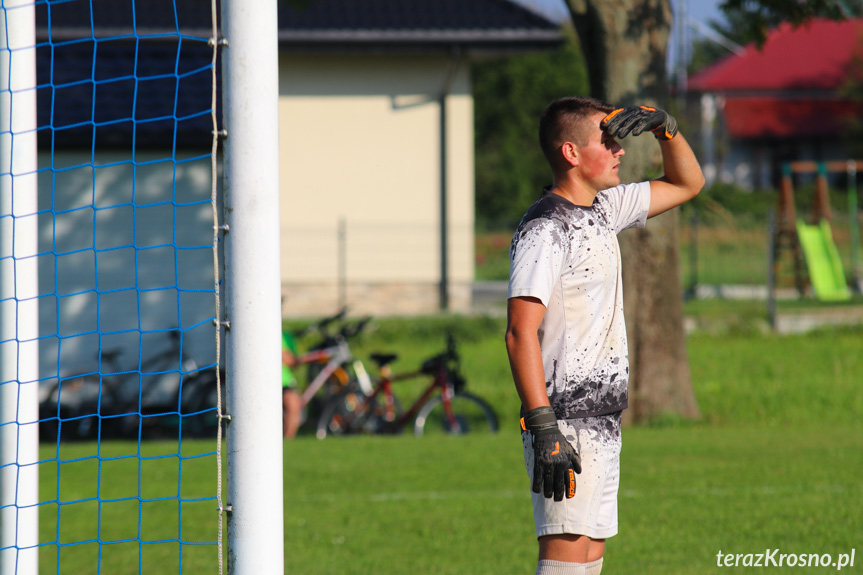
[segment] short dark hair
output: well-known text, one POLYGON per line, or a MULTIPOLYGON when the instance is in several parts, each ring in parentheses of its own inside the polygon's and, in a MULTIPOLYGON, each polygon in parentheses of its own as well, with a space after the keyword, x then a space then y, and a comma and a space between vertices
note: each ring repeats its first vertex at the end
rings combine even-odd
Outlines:
POLYGON ((577 145, 581 146, 586 144, 590 129, 595 126, 588 126, 586 122, 587 118, 596 113, 608 114, 615 108, 604 101, 588 97, 565 97, 553 101, 546 107, 540 119, 539 130, 539 138, 540 146, 553 169, 559 161, 556 151, 567 141, 571 141, 577 145))

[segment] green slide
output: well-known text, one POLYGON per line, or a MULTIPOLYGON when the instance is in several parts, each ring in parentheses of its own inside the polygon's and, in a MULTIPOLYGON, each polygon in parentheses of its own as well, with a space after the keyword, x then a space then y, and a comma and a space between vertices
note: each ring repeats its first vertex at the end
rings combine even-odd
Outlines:
POLYGON ((816 296, 823 301, 836 301, 850 299, 851 295, 847 285, 842 265, 829 222, 822 219, 818 225, 807 225, 801 220, 797 221, 797 232, 805 257, 811 280, 816 296))

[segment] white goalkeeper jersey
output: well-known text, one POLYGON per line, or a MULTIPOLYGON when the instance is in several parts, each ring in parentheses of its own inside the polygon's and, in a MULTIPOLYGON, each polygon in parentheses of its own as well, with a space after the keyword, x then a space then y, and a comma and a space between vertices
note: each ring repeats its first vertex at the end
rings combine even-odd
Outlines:
POLYGON ((599 192, 591 207, 578 206, 548 190, 529 208, 515 232, 510 249, 511 260, 508 297, 536 297, 547 307, 539 332, 548 395, 558 419, 581 418, 612 413, 626 408, 629 376, 628 350, 623 312, 621 261, 617 234, 626 228, 645 226, 650 200, 650 186, 647 182, 619 186, 599 192))

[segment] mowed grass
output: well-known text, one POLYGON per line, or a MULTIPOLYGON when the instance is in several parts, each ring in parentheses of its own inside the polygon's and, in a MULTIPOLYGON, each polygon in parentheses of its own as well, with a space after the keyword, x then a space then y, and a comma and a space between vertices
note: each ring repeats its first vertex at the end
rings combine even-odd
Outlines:
MULTIPOLYGON (((315 574, 350 573, 462 574, 533 573, 537 554, 519 434, 510 428, 493 437, 469 437, 431 443, 407 437, 338 441, 323 447, 310 440, 295 442, 286 448, 286 572, 315 574)), ((620 535, 608 541, 605 573, 715 573, 717 552, 754 553, 777 547, 786 552, 848 553, 858 544, 863 525, 859 511, 863 488, 858 477, 863 466, 863 438, 858 427, 836 426, 825 429, 751 427, 643 428, 625 430, 620 502, 620 535)))
MULTIPOLYGON (((782 553, 848 553, 861 546, 863 489, 863 370, 861 330, 824 331, 804 336, 760 335, 756 331, 734 330, 716 335, 698 333, 688 339, 693 382, 703 415, 698 423, 663 417, 652 426, 625 428, 620 499, 620 534, 608 541, 604 573, 697 574, 729 571, 716 565, 716 553, 759 553, 779 547, 782 553)), ((429 318, 425 320, 375 320, 374 329, 353 344, 356 355, 392 350, 403 352, 396 370, 406 370, 442 347, 447 329, 458 336, 469 389, 489 400, 496 408, 503 428, 497 435, 418 439, 411 436, 331 438, 321 442, 306 434, 284 446, 285 572, 308 574, 393 574, 534 573, 536 546, 517 419, 518 407, 502 342, 503 320, 484 318, 429 318)), ((68 547, 46 544, 40 553, 41 573, 94 573, 101 549, 104 573, 140 573, 168 573, 217 573, 215 459, 211 442, 153 442, 141 447, 123 443, 102 445, 100 464, 94 443, 63 446, 59 488, 51 462, 42 465, 41 492, 46 504, 41 507, 42 541, 72 542, 127 537, 129 542, 100 546, 97 541, 68 547), (139 530, 146 540, 166 542, 140 545, 134 539, 139 530), (101 492, 103 503, 91 500, 101 492)), ((403 402, 409 402, 421 384, 402 387, 403 402)), ((56 449, 44 446, 43 458, 56 457, 56 449)), ((776 572, 800 571, 796 568, 771 568, 776 572)))
POLYGON ((149 573, 211 573, 218 562, 217 464, 214 441, 155 441, 141 444, 121 441, 69 443, 60 447, 43 445, 41 449, 39 530, 41 547, 39 553, 40 573, 80 575, 95 573, 126 574, 149 573))

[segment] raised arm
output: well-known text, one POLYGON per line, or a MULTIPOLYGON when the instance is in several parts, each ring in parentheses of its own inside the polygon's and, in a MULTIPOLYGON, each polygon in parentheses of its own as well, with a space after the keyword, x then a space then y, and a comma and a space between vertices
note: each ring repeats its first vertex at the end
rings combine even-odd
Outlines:
POLYGON ((700 166, 691 148, 682 134, 678 133, 674 138, 666 141, 660 140, 664 171, 664 175, 660 178, 650 182, 651 190, 651 199, 648 214, 648 218, 653 217, 677 206, 695 197, 701 190, 706 182, 700 166))
POLYGON ((624 137, 631 133, 636 136, 648 131, 654 134, 660 144, 665 175, 651 182, 651 199, 648 213, 648 217, 656 216, 693 198, 698 194, 704 185, 705 181, 701 168, 690 146, 683 136, 679 133, 676 120, 665 111, 647 106, 635 106, 615 110, 602 120, 600 127, 613 137, 624 137))

